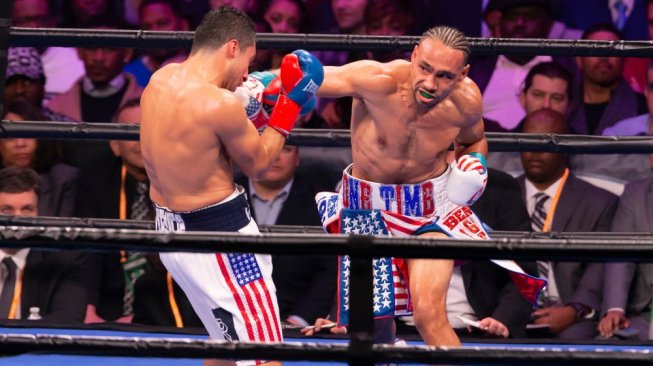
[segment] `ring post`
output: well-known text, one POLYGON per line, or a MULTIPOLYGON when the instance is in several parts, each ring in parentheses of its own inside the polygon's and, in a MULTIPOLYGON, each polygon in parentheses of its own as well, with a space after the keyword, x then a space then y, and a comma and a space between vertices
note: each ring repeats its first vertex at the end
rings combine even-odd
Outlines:
POLYGON ((349 365, 356 366, 373 366, 372 352, 373 346, 373 329, 374 325, 372 308, 373 274, 372 250, 373 236, 351 235, 347 239, 350 249, 351 268, 350 279, 350 286, 349 331, 350 335, 349 352, 349 365))

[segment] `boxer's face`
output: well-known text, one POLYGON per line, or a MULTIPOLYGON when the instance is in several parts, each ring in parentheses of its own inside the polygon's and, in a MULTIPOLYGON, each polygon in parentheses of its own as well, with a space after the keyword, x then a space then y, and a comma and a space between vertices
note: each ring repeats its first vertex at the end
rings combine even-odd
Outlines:
POLYGON ((569 103, 567 92, 567 83, 564 79, 558 78, 550 78, 544 75, 534 75, 532 83, 528 90, 524 91, 520 94, 520 101, 527 114, 543 108, 550 108, 564 115, 566 113, 569 103))
POLYGON ((270 24, 273 33, 298 33, 301 22, 301 9, 293 1, 287 0, 272 0, 264 15, 264 19, 270 24))
POLYGON ((11 215, 35 217, 38 215, 37 205, 38 203, 38 199, 37 194, 31 190, 26 192, 16 193, 0 192, 0 214, 5 215, 11 215))
POLYGON ((470 67, 464 63, 465 59, 462 51, 446 46, 441 41, 430 39, 425 39, 415 48, 411 57, 411 71, 413 80, 413 92, 414 98, 417 103, 425 108, 430 108, 448 96, 457 83, 464 79, 470 67))
POLYGON ((234 52, 234 58, 229 66, 229 71, 227 72, 223 87, 233 92, 239 86, 245 81, 247 80, 250 63, 253 61, 256 53, 256 46, 252 46, 244 49, 238 47, 238 52, 234 52))

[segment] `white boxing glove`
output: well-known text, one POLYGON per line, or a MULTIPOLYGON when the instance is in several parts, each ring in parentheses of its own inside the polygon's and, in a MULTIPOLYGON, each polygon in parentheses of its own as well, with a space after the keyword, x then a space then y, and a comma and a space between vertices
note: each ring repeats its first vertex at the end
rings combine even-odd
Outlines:
POLYGON ((257 129, 268 124, 271 113, 263 106, 273 105, 276 101, 276 95, 274 100, 270 101, 270 92, 268 86, 276 76, 270 72, 254 72, 249 75, 247 80, 240 86, 234 92, 245 108, 248 119, 252 121, 257 129))
POLYGON ((447 192, 449 200, 459 205, 468 206, 473 204, 482 194, 486 186, 488 174, 487 171, 487 164, 484 156, 481 153, 474 152, 462 156, 456 161, 451 164, 452 171, 449 176, 447 184, 447 192))

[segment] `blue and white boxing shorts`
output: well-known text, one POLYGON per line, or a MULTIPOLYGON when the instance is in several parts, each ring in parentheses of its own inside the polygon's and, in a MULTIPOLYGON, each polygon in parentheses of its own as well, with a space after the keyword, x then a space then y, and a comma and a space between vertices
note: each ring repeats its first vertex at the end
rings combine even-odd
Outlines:
MULTIPOLYGON (((282 342, 282 334, 276 292, 272 279, 272 261, 269 255, 238 253, 160 253, 161 260, 174 279, 184 291, 212 339, 234 341, 265 342, 263 343, 282 342)), ((259 234, 258 228, 251 216, 246 196, 242 187, 237 186, 236 190, 227 198, 216 204, 196 210, 185 212, 176 212, 155 205, 156 215, 155 227, 157 231, 173 232, 188 231, 225 231, 249 234, 259 234)), ((237 365, 254 365, 264 361, 239 361, 237 365)))

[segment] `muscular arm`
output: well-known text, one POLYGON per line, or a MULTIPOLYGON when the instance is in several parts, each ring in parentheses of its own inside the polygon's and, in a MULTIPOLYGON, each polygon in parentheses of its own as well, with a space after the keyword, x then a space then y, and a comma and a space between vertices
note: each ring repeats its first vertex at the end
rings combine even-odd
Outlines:
POLYGON ((488 146, 484 131, 484 126, 482 118, 482 97, 480 91, 473 81, 467 77, 461 84, 454 99, 464 123, 459 134, 454 142, 456 149, 456 157, 473 152, 478 152, 486 156, 488 152, 488 146))
POLYGON ((336 98, 348 96, 359 97, 364 97, 366 93, 371 91, 378 92, 386 89, 390 86, 396 86, 396 82, 391 79, 384 70, 384 64, 374 61, 366 60, 362 60, 337 67, 329 66, 324 66, 324 80, 320 88, 316 94, 320 97, 336 98))
POLYGON ((266 128, 260 136, 252 122, 248 120, 242 105, 234 95, 225 93, 220 102, 212 116, 222 116, 216 126, 215 130, 230 157, 242 170, 247 177, 254 179, 262 179, 266 172, 278 157, 280 152, 284 145, 285 139, 280 133, 271 128, 266 128))

